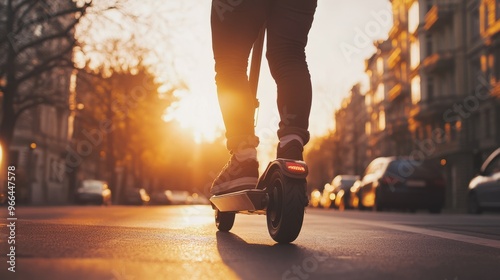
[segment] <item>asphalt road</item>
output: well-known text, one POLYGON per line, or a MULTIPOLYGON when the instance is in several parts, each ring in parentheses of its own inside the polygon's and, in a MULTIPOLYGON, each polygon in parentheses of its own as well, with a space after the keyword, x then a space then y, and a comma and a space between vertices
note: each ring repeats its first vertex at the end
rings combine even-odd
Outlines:
POLYGON ((344 212, 308 209, 300 237, 292 245, 276 245, 268 235, 265 217, 238 215, 231 233, 217 233, 213 220, 213 212, 209 206, 93 207, 31 207, 18 209, 15 233, 15 273, 8 271, 7 255, 10 249, 7 243, 10 233, 7 226, 6 210, 1 210, 0 255, 0 279, 251 279, 439 279, 443 280, 482 279, 500 279, 500 214, 476 216, 451 214, 431 215, 426 213, 380 213, 349 211, 344 212))

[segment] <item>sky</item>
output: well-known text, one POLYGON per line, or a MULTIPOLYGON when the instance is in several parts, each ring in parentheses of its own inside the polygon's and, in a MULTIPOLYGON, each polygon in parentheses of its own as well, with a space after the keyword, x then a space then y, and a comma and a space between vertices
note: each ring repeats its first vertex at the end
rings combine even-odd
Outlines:
MULTIPOLYGON (((308 44, 306 52, 313 85, 313 101, 310 120, 310 130, 312 137, 325 135, 334 128, 334 112, 340 105, 342 98, 346 97, 351 87, 358 82, 366 83, 367 79, 364 70, 364 61, 374 53, 373 40, 386 39, 393 24, 389 0, 319 0, 314 22, 310 32, 308 44)), ((185 92, 177 108, 171 111, 173 119, 176 110, 180 121, 187 128, 193 125, 187 117, 191 114, 192 121, 201 120, 203 128, 212 128, 216 123, 219 133, 223 133, 223 127, 216 96, 209 24, 210 6, 209 1, 203 1, 202 5, 194 6, 190 12, 193 13, 191 27, 186 30, 190 35, 180 34, 178 46, 194 45, 197 51, 191 52, 192 48, 182 48, 189 53, 178 57, 176 65, 190 88, 190 92, 185 92)), ((256 130, 261 142, 259 158, 272 158, 277 141, 276 132, 279 120, 276 105, 276 87, 268 69, 267 62, 263 60, 258 95, 261 105, 256 130)), ((214 136, 207 130, 203 136, 198 130, 197 139, 209 139, 214 136)))
MULTIPOLYGON (((179 99, 165 114, 166 121, 178 121, 184 129, 191 132, 196 141, 212 141, 224 133, 222 118, 218 107, 214 77, 214 64, 211 46, 210 15, 211 0, 164 1, 145 0, 126 7, 138 14, 143 26, 134 36, 148 48, 154 49, 156 55, 151 63, 156 66, 156 71, 162 80, 171 81, 173 76, 185 83, 188 90, 180 90, 174 93, 179 99)), ((319 0, 306 51, 313 87, 313 102, 310 119, 310 131, 313 138, 323 136, 334 129, 334 112, 340 105, 342 98, 347 96, 351 87, 358 82, 367 83, 367 78, 364 71, 364 63, 375 51, 373 40, 386 39, 392 24, 392 18, 389 0, 319 0)), ((259 111, 256 132, 260 138, 259 157, 263 162, 275 157, 275 146, 278 141, 276 134, 279 118, 276 106, 276 87, 268 69, 267 62, 263 61, 260 78, 258 96, 261 105, 259 111)), ((113 33, 124 37, 125 31, 118 29, 113 33)), ((109 29, 107 24, 104 29, 109 29)))

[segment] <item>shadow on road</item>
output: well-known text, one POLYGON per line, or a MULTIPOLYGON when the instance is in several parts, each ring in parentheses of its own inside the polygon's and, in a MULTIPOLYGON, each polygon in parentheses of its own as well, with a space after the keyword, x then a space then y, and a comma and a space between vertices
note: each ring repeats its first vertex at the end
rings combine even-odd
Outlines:
POLYGON ((306 279, 313 278, 317 279, 319 275, 315 274, 320 267, 322 262, 328 259, 328 254, 312 250, 293 244, 279 244, 269 245, 248 243, 238 236, 232 233, 221 232, 217 232, 216 235, 218 251, 224 263, 237 274, 237 276, 243 279, 306 279))

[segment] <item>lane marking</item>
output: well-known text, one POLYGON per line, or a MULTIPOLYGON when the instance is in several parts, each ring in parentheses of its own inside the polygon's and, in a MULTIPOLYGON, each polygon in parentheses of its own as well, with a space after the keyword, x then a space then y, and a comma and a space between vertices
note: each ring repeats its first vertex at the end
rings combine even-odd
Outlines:
POLYGON ((342 218, 338 218, 350 223, 360 224, 386 228, 394 230, 402 231, 420 234, 430 236, 473 244, 478 245, 499 249, 500 249, 500 240, 496 240, 453 233, 439 231, 411 226, 400 225, 380 222, 375 222, 363 220, 353 220, 342 218))

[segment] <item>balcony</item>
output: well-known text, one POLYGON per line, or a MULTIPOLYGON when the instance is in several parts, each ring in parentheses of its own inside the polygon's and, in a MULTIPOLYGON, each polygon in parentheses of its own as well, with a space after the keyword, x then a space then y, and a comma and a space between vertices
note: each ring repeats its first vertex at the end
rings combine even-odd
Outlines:
POLYGON ((402 58, 401 55, 402 53, 401 48, 397 47, 391 51, 389 58, 387 60, 389 68, 392 69, 400 62, 402 58))
POLYGON ((399 20, 395 22, 389 32, 389 38, 391 39, 395 39, 400 35, 402 31, 407 29, 407 22, 403 22, 399 20))
POLYGON ((451 5, 449 4, 442 4, 440 5, 434 5, 425 16, 425 22, 424 26, 425 30, 429 31, 430 30, 436 28, 445 24, 450 20, 453 14, 453 10, 451 5))
POLYGON ((408 88, 409 89, 408 85, 400 83, 399 83, 395 85, 389 90, 388 95, 389 102, 392 102, 401 96, 402 96, 408 93, 409 92, 408 88))
POLYGON ((463 101, 462 96, 446 96, 448 97, 434 98, 431 100, 423 100, 417 104, 413 105, 410 110, 409 117, 416 121, 422 122, 426 122, 438 120, 442 120, 446 111, 453 107, 453 105, 463 101))
POLYGON ((425 58, 422 64, 425 70, 429 73, 442 72, 440 71, 452 70, 452 66, 453 67, 455 62, 455 58, 454 51, 442 51, 433 54, 425 58))
POLYGON ((499 98, 500 98, 500 82, 496 82, 496 83, 493 87, 491 91, 491 95, 496 97, 499 98))

